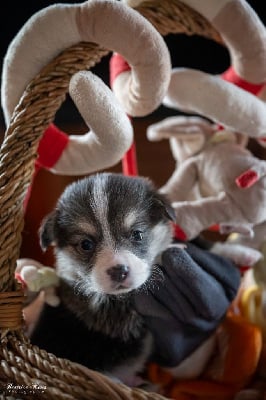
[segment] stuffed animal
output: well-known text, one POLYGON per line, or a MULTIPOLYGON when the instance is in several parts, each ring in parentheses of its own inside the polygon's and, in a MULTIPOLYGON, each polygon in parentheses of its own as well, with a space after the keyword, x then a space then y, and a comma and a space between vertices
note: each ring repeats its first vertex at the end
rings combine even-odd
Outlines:
POLYGON ((17 261, 17 265, 15 275, 16 279, 21 282, 24 289, 27 295, 27 303, 30 303, 36 295, 38 295, 42 290, 44 293, 44 298, 46 303, 52 306, 57 306, 59 303, 59 299, 57 295, 55 290, 59 283, 59 279, 54 268, 44 266, 40 263, 32 259, 22 258, 17 261))
POLYGON ((21 283, 25 293, 25 304, 23 309, 24 325, 24 330, 27 335, 31 334, 35 326, 41 312, 44 303, 46 303, 53 307, 59 306, 60 300, 57 294, 57 288, 59 284, 59 279, 54 268, 46 266, 35 260, 28 258, 22 258, 18 260, 15 273, 16 280, 21 283))
MULTIPOLYGON (((10 44, 4 59, 2 78, 1 96, 6 125, 8 125, 13 112, 29 82, 36 76, 45 65, 66 48, 83 41, 93 42, 111 51, 117 51, 125 57, 132 68, 126 83, 129 108, 125 110, 132 115, 145 115, 153 111, 162 101, 170 80, 170 56, 162 38, 149 22, 135 11, 124 5, 113 1, 90 0, 79 4, 57 4, 46 8, 38 12, 29 19, 10 44)), ((71 82, 70 94, 91 131, 84 135, 67 135, 53 124, 48 127, 39 145, 36 169, 46 168, 57 174, 74 175, 81 175, 109 167, 119 162, 132 143, 132 128, 123 110, 107 87, 92 76, 86 80, 84 74, 71 82)))
POLYGON ((190 239, 196 236, 203 230, 214 224, 220 224, 221 233, 238 232, 249 235, 253 235, 253 227, 266 221, 265 204, 266 199, 265 184, 266 162, 255 157, 247 150, 237 144, 233 133, 223 130, 216 133, 209 141, 208 145, 198 154, 183 163, 173 174, 167 183, 161 188, 161 192, 167 195, 173 203, 175 209, 177 221, 190 239), (185 198, 197 181, 200 188, 202 199, 189 202, 185 198))
MULTIPOLYGON (((149 125, 147 129, 147 138, 151 141, 157 142, 163 139, 169 139, 171 151, 176 163, 176 171, 180 168, 183 162, 194 156, 207 146, 209 141, 217 130, 217 125, 200 117, 181 116, 176 116, 168 117, 156 123, 149 125)), ((231 259, 238 265, 242 267, 250 267, 258 263, 262 256, 260 246, 254 246, 254 241, 261 241, 266 233, 266 227, 263 229, 266 224, 262 224, 254 227, 254 237, 252 238, 242 235, 230 235, 227 240, 223 241, 216 240, 212 245, 211 251, 215 253, 231 259)), ((199 186, 199 182, 195 182, 194 186, 186 196, 187 201, 199 200, 202 199, 202 194, 199 186)), ((234 133, 235 138, 239 146, 245 147, 247 143, 247 136, 242 134, 234 133)))
MULTIPOLYGON (((176 169, 187 159, 194 155, 204 147, 208 139, 218 130, 218 126, 210 121, 198 116, 190 116, 181 115, 177 116, 171 116, 148 126, 146 134, 148 139, 153 142, 157 142, 163 139, 169 139, 170 148, 174 159, 176 163, 176 169)), ((193 200, 198 196, 196 192, 192 198, 193 200)))
POLYGON ((233 233, 228 236, 226 240, 226 244, 233 246, 238 245, 243 246, 247 249, 251 249, 256 250, 260 252, 262 256, 256 262, 252 271, 252 273, 255 284, 264 287, 266 286, 266 221, 253 227, 254 234, 252 237, 238 233, 233 233))
MULTIPOLYGON (((266 219, 265 208, 266 193, 264 175, 266 171, 266 162, 257 158, 243 146, 244 141, 239 134, 225 130, 218 130, 213 134, 213 125, 208 129, 202 129, 208 122, 202 122, 200 134, 195 142, 196 133, 192 134, 195 155, 186 158, 182 163, 177 163, 177 168, 166 184, 160 189, 162 193, 166 194, 172 202, 176 212, 177 222, 190 240, 202 231, 219 222, 222 233, 227 233, 234 231, 246 234, 253 234, 253 227, 263 223, 266 219)), ((181 152, 178 140, 180 130, 184 130, 184 121, 189 122, 185 130, 185 134, 181 133, 182 145, 184 140, 184 135, 189 138, 195 118, 188 117, 184 118, 179 116, 169 118, 158 124, 151 125, 148 130, 148 138, 158 139, 164 137, 171 137, 174 154, 181 152)), ((191 142, 188 138, 186 142, 192 155, 191 142)), ((198 119, 194 130, 199 131, 198 119)))

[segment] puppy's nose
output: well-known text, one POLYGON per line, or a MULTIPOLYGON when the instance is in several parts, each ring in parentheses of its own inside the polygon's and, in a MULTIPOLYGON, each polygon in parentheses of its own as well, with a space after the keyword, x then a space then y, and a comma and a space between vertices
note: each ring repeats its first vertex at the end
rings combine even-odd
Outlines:
POLYGON ((128 275, 129 271, 129 267, 124 265, 117 265, 112 267, 107 270, 107 274, 111 277, 112 280, 119 283, 124 281, 128 275))

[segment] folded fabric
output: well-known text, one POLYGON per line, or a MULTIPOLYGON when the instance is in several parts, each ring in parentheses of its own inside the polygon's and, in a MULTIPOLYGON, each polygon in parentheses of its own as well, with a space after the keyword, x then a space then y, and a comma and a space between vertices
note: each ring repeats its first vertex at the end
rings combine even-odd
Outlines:
MULTIPOLYGON (((260 329, 255 325, 250 323, 240 316, 236 316, 229 312, 226 317, 219 327, 218 331, 216 335, 217 345, 208 365, 203 373, 196 379, 177 379, 154 363, 149 365, 148 370, 148 379, 155 384, 160 385, 162 394, 168 398, 176 400, 224 400, 253 399, 250 395, 250 387, 253 387, 252 382, 255 376, 262 350, 262 337, 260 329), (238 393, 245 394, 250 397, 237 397, 238 393)), ((253 389, 258 399, 263 397, 259 397, 261 391, 253 389)))
POLYGON ((224 317, 230 304, 236 295, 240 282, 240 274, 237 268, 231 261, 195 246, 191 243, 187 243, 186 248, 170 247, 162 255, 160 268, 164 278, 157 281, 153 279, 151 285, 144 290, 137 292, 134 299, 136 309, 143 317, 154 338, 154 350, 152 361, 166 367, 173 367, 177 365, 189 355, 214 332, 224 317))

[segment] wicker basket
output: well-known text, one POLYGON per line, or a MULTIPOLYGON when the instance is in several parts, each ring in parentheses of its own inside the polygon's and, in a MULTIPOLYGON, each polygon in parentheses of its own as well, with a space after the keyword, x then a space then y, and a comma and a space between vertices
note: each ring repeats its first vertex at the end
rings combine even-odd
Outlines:
MULTIPOLYGON (((90 370, 86 372, 70 361, 58 358, 32 345, 23 333, 23 312, 24 296, 21 288, 14 278, 14 272, 20 252, 21 236, 24 224, 23 202, 33 175, 38 143, 44 131, 53 120, 66 95, 70 78, 77 71, 91 68, 110 52, 93 43, 79 43, 65 51, 44 68, 27 87, 14 112, 1 149, 0 178, 1 188, 0 259, 1 263, 0 274, 0 323, 1 343, 0 394, 28 399, 63 400, 86 399, 94 400, 151 399, 166 399, 162 396, 137 389, 132 389, 112 381, 101 374, 90 370)), ((152 23, 162 35, 173 33, 197 34, 221 42, 220 36, 203 17, 177 0, 155 0, 142 3, 137 10, 152 23)))

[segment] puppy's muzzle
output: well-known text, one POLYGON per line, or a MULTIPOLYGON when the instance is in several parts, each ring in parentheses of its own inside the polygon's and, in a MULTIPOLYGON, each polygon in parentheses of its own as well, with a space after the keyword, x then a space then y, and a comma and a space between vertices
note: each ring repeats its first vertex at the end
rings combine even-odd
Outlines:
POLYGON ((121 283, 126 280, 127 277, 129 273, 129 267, 125 265, 119 264, 110 268, 106 271, 107 273, 110 277, 112 281, 119 283, 121 283))

